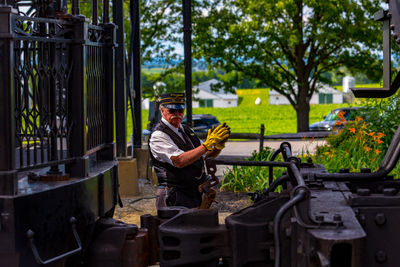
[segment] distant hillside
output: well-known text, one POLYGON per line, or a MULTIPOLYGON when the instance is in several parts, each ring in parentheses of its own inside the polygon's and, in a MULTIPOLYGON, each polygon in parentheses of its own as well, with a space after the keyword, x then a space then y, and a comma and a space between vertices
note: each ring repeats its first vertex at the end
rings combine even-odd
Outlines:
MULTIPOLYGON (((142 69, 145 71, 148 70, 150 71, 154 69, 158 69, 160 71, 164 70, 162 69, 167 69, 171 67, 176 66, 182 63, 183 59, 167 61, 166 59, 160 58, 154 58, 153 60, 144 62, 142 65, 142 69)), ((192 66, 194 71, 204 71, 208 69, 208 66, 206 61, 202 59, 200 60, 196 59, 192 59, 192 66)))

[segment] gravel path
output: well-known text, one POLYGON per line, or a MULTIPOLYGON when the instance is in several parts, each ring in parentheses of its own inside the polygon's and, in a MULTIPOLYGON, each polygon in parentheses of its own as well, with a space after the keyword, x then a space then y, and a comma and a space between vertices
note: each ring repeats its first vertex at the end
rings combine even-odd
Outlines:
MULTIPOLYGON (((155 205, 156 186, 152 185, 150 181, 144 179, 140 179, 139 184, 141 194, 135 197, 122 199, 123 204, 123 208, 117 207, 115 211, 114 218, 132 224, 140 225, 140 216, 146 214, 156 215, 157 211, 155 205)), ((224 224, 225 217, 229 216, 232 213, 251 205, 252 203, 246 193, 221 192, 217 192, 216 203, 212 204, 211 208, 219 210, 219 220, 221 224, 224 224)))

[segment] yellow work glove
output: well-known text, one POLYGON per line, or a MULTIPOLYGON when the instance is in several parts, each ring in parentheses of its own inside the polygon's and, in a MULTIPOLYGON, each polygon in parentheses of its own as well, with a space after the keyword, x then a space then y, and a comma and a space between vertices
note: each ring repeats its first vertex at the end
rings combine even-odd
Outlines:
POLYGON ((208 131, 208 134, 206 140, 203 144, 208 151, 212 150, 216 145, 217 144, 221 143, 221 142, 229 137, 229 129, 225 126, 227 125, 220 125, 213 130, 213 132, 210 128, 208 131))
POLYGON ((225 148, 225 144, 226 142, 229 138, 230 134, 230 128, 224 121, 223 125, 227 130, 228 128, 228 132, 229 134, 226 138, 226 139, 223 140, 215 145, 215 148, 219 150, 223 150, 221 149, 225 148))

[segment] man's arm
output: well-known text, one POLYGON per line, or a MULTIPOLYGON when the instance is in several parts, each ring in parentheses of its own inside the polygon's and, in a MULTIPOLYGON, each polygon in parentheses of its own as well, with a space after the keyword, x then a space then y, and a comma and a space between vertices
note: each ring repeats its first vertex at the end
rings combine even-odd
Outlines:
POLYGON ((215 158, 220 154, 221 150, 218 149, 214 149, 210 151, 206 154, 206 158, 213 157, 211 158, 215 158))
POLYGON ((202 157, 202 155, 208 151, 203 145, 201 145, 196 148, 185 152, 177 156, 171 156, 170 158, 174 166, 178 168, 182 168, 191 164, 202 157))

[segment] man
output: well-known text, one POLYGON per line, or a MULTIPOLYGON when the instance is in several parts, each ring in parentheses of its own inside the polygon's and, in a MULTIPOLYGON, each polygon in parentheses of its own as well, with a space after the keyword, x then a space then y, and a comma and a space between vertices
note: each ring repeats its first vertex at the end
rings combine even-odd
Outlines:
POLYGON ((190 208, 199 207, 202 200, 202 196, 197 187, 206 180, 205 166, 203 156, 208 157, 216 157, 224 147, 225 142, 229 137, 230 129, 226 124, 220 125, 212 131, 210 129, 206 140, 203 144, 189 127, 181 124, 184 115, 185 101, 185 95, 182 93, 171 93, 167 94, 162 94, 160 100, 161 121, 154 128, 149 140, 150 154, 158 179, 159 185, 156 204, 157 208, 168 206, 184 206, 190 208))

